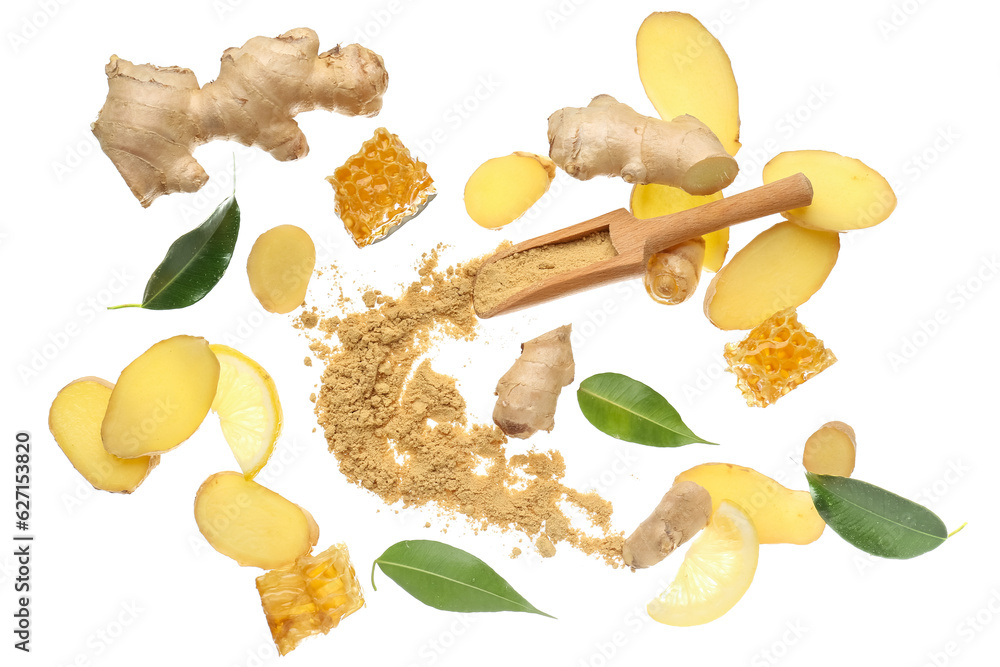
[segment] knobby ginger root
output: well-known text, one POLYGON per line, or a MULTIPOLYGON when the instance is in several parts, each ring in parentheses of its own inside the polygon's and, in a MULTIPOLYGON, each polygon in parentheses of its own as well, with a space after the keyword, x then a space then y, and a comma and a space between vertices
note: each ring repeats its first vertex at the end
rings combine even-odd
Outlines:
POLYGON ((856 439, 854 429, 841 421, 833 421, 825 424, 808 438, 803 451, 803 465, 808 471, 816 474, 849 477, 854 470, 856 457, 856 439))
POLYGON ((675 478, 675 484, 684 481, 694 482, 705 488, 711 497, 714 514, 724 500, 728 500, 739 506, 755 524, 760 544, 780 543, 807 544, 819 538, 825 528, 825 523, 816 510, 809 492, 789 489, 770 478, 750 468, 724 463, 706 463, 687 470, 675 478))
POLYGON ((572 325, 565 325, 522 344, 522 353, 511 368, 499 380, 496 391, 498 397, 492 419, 502 431, 510 437, 526 439, 539 430, 551 431, 554 426, 554 414, 561 389, 573 382, 575 368, 570 340, 572 325))
POLYGON ((649 567, 659 562, 706 526, 712 514, 712 498, 704 488, 694 482, 682 481, 674 484, 662 498, 652 512, 624 542, 623 557, 626 565, 634 569, 649 567))
POLYGON ((664 251, 652 254, 648 260, 644 280, 644 285, 648 294, 657 302, 666 305, 677 305, 687 300, 696 292, 704 260, 706 244, 702 237, 683 242, 664 251))
POLYGON ((50 430, 57 444, 77 470, 97 489, 119 493, 130 493, 136 489, 159 462, 158 456, 123 459, 109 454, 102 443, 101 428, 113 387, 108 381, 94 377, 86 377, 74 381, 59 391, 51 407, 48 420, 50 430))
POLYGON ((839 234, 832 232, 807 229, 790 222, 782 222, 762 232, 736 254, 715 276, 707 289, 704 305, 705 314, 714 325, 723 330, 752 329, 779 311, 796 307, 807 301, 823 284, 836 263, 840 246, 839 234))
POLYGON ((220 373, 219 361, 204 338, 180 335, 156 343, 123 370, 112 392, 101 429, 104 447, 110 454, 123 458, 133 458, 165 453, 188 439, 200 426, 214 401, 220 373))
POLYGON ((739 167, 709 128, 693 116, 680 116, 669 121, 644 116, 609 95, 598 95, 585 108, 564 108, 549 116, 548 134, 551 158, 572 176, 585 181, 600 174, 619 176, 629 183, 655 183, 679 187, 691 194, 706 195, 719 191, 733 182, 739 167))
POLYGON ((247 262, 247 273, 252 291, 264 309, 272 313, 285 314, 300 306, 304 300, 315 264, 316 255, 314 243, 308 233, 295 225, 281 225, 267 231, 258 238, 251 249, 247 262))
POLYGON ((639 75, 646 92, 661 118, 668 119, 684 114, 689 114, 699 119, 717 136, 728 153, 735 156, 740 147, 739 136, 740 127, 737 86, 729 57, 717 39, 693 16, 679 12, 656 12, 646 18, 637 32, 636 45, 639 75))
POLYGON ((465 206, 470 218, 482 227, 492 229, 501 227, 519 218, 546 193, 555 175, 556 166, 549 158, 526 152, 516 152, 511 155, 490 159, 478 167, 469 178, 464 191, 465 206))
POLYGON ((242 565, 271 569, 288 566, 309 552, 318 541, 319 529, 310 513, 276 493, 236 472, 222 472, 209 477, 198 490, 195 501, 195 518, 200 531, 212 547, 242 565))
POLYGON ((783 212, 784 217, 805 227, 830 231, 846 231, 871 227, 887 219, 895 208, 897 202, 895 194, 885 178, 859 160, 820 150, 802 150, 779 153, 763 167, 762 177, 765 184, 802 172, 809 178, 814 190, 813 202, 808 206, 783 212))
POLYGON ((302 27, 273 38, 254 37, 241 47, 225 50, 218 78, 201 88, 191 69, 137 65, 113 55, 106 67, 109 95, 92 128, 104 152, 108 155, 142 206, 148 207, 157 196, 177 192, 197 192, 209 178, 191 154, 195 147, 216 139, 226 139, 261 148, 280 161, 299 159, 308 153, 307 141, 293 118, 298 113, 320 108, 348 115, 374 116, 380 110, 388 79, 381 57, 356 43, 320 54, 317 33, 302 27))

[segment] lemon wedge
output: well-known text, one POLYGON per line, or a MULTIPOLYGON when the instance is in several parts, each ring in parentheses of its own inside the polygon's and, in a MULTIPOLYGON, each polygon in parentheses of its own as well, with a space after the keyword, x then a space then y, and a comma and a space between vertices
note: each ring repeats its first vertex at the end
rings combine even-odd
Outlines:
POLYGON ((724 500, 714 514, 709 524, 691 545, 675 579, 667 589, 647 605, 647 611, 654 620, 672 626, 690 626, 704 624, 721 617, 737 603, 748 589, 753 579, 758 562, 759 542, 754 524, 738 506, 724 500))
POLYGON ((220 372, 216 394, 211 409, 218 414, 223 434, 236 458, 246 479, 252 479, 263 467, 271 455, 282 428, 282 411, 274 380, 258 363, 236 350, 225 345, 214 344, 209 347, 219 360, 220 372))

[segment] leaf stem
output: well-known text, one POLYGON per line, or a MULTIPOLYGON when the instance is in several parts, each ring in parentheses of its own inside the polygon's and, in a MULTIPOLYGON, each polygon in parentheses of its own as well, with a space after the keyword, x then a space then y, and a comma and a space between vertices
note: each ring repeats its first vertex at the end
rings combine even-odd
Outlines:
POLYGON ((374 580, 375 570, 378 561, 377 559, 373 561, 372 568, 371 577, 372 589, 377 592, 377 588, 375 584, 375 578, 374 580))
POLYGON ((950 538, 958 533, 964 529, 968 524, 968 522, 964 522, 963 524, 950 533, 948 534, 948 538, 950 538))
POLYGON ((135 307, 142 308, 142 304, 122 304, 120 305, 107 307, 107 310, 113 310, 125 308, 135 307))

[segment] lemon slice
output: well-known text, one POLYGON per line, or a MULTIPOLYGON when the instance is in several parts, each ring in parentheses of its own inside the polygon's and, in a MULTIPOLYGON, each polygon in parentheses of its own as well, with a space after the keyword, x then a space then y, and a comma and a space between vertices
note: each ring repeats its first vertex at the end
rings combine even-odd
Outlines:
POLYGON ((217 390, 211 409, 218 414, 223 433, 239 464, 246 479, 252 479, 263 467, 272 453, 282 427, 282 412, 275 384, 272 378, 258 363, 236 350, 224 345, 214 344, 209 346, 220 362, 220 372, 217 390))
POLYGON ((728 501, 723 501, 714 514, 710 523, 691 545, 675 579, 665 591, 647 604, 647 611, 654 620, 672 626, 690 626, 704 624, 721 617, 737 603, 748 589, 753 579, 758 561, 759 544, 756 530, 752 522, 739 507, 728 501))

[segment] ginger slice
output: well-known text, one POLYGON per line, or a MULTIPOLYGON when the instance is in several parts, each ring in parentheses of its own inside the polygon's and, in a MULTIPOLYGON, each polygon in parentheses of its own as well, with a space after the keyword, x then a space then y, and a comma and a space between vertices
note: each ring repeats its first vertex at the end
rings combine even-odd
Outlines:
POLYGON ((363 592, 350 559, 346 544, 337 544, 317 555, 303 555, 289 566, 270 570, 255 580, 270 631, 280 654, 285 655, 296 648, 305 638, 318 634, 326 634, 348 616, 364 606, 363 592))
POLYGON ((119 493, 131 493, 142 483, 149 473, 159 463, 159 456, 153 456, 124 459, 109 454, 102 443, 101 428, 114 385, 102 379, 94 377, 86 377, 74 381, 59 391, 50 409, 48 422, 55 441, 76 469, 96 489, 119 493))
POLYGON ((499 228, 519 218, 546 193, 555 175, 556 166, 549 158, 525 152, 516 152, 510 155, 487 160, 474 171, 467 182, 464 193, 465 206, 468 214, 480 226, 491 229, 499 228))
POLYGON ((247 272, 251 289, 263 308, 269 312, 279 314, 289 313, 303 303, 315 265, 316 257, 315 245, 306 231, 294 225, 280 225, 265 232, 255 241, 247 261, 247 272))
POLYGON ((309 552, 318 540, 319 530, 312 516, 307 511, 276 493, 236 472, 222 472, 211 476, 200 486, 195 499, 195 518, 200 531, 213 548, 244 566, 253 566, 265 569, 285 567, 309 552))
POLYGON ((814 190, 813 202, 808 206, 783 212, 784 217, 805 227, 830 231, 847 231, 875 226, 888 218, 895 208, 897 202, 895 194, 885 178, 859 160, 820 150, 800 150, 780 153, 766 164, 762 173, 764 184, 770 183, 801 172, 809 178, 814 190))
POLYGON ((704 305, 705 314, 714 325, 723 330, 752 329, 777 312, 798 306, 807 301, 823 284, 836 263, 840 246, 839 235, 834 232, 810 230, 790 222, 782 222, 762 232, 736 254, 714 277, 707 290, 704 305))
POLYGON ((363 144, 362 148, 326 179, 335 190, 335 210, 358 247, 364 247, 385 238, 405 223, 420 213, 436 194, 426 164, 412 156, 397 135, 390 133, 383 127, 376 130, 373 137, 363 144))
POLYGON ((825 348, 822 341, 805 329, 798 321, 794 308, 776 314, 750 332, 740 344, 726 344, 724 356, 728 364, 728 370, 737 376, 737 386, 742 392, 750 407, 766 407, 827 368, 837 360, 833 352, 825 348))
POLYGON ((636 39, 637 60, 640 79, 648 96, 661 118, 668 120, 684 114, 692 115, 706 125, 717 137, 729 154, 735 156, 740 147, 739 136, 740 127, 737 86, 729 57, 717 39, 696 19, 689 14, 678 12, 656 12, 647 17, 639 28, 636 39))
POLYGON ((711 497, 713 513, 718 510, 723 501, 731 501, 744 510, 756 527, 760 544, 786 543, 802 545, 816 541, 824 531, 826 524, 815 509, 809 492, 789 489, 770 478, 750 468, 726 463, 706 463, 694 467, 675 477, 674 484, 686 481, 696 483, 705 489, 711 497))
MULTIPOLYGON (((720 192, 705 196, 691 195, 679 188, 656 184, 640 184, 634 186, 630 198, 630 209, 633 216, 644 219, 671 214, 722 199, 724 194, 720 192)), ((705 243, 705 255, 701 267, 714 273, 720 270, 725 260, 728 250, 730 229, 727 227, 703 236, 705 243)))
POLYGON ((122 372, 112 392, 101 429, 103 444, 110 454, 123 458, 132 458, 164 453, 181 444, 198 429, 212 405, 216 392, 220 370, 219 362, 206 340, 199 337, 180 335, 158 342, 128 365, 122 372))
POLYGON ((854 470, 856 457, 856 439, 854 429, 841 421, 833 421, 825 424, 808 438, 803 451, 803 466, 810 472, 817 474, 849 477, 854 470))

